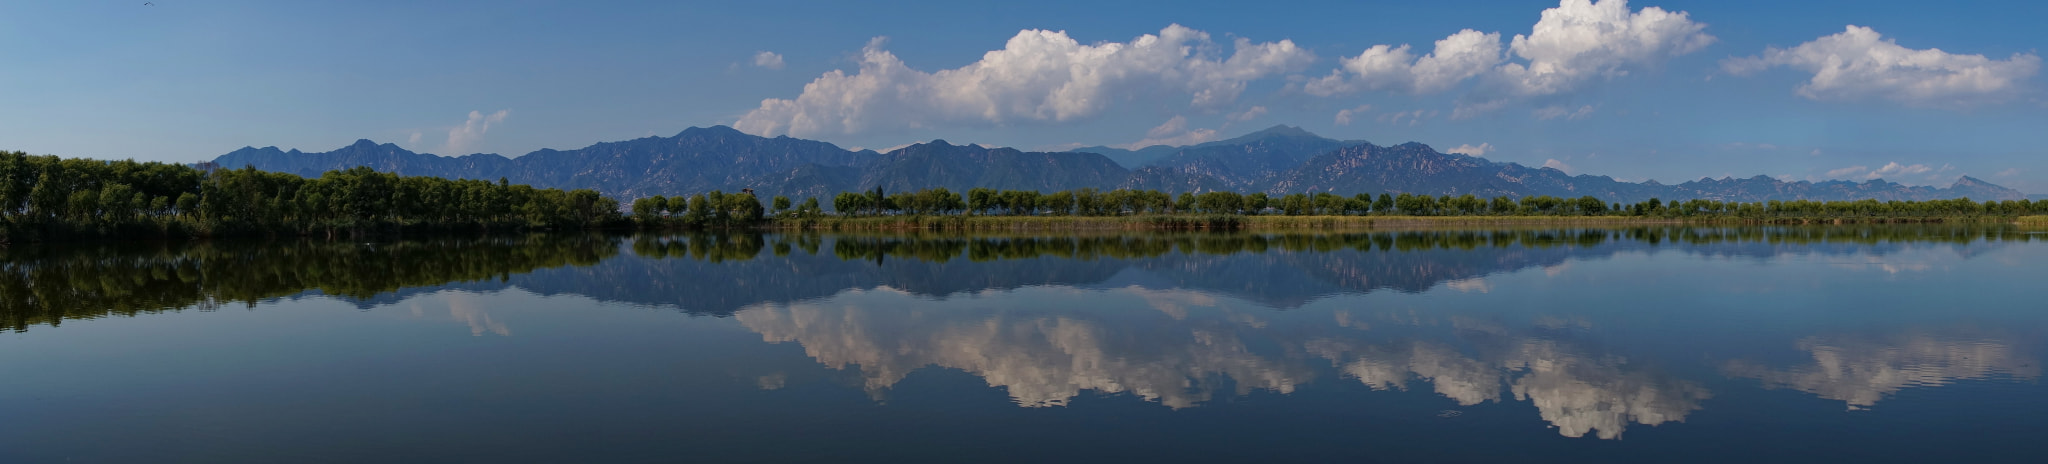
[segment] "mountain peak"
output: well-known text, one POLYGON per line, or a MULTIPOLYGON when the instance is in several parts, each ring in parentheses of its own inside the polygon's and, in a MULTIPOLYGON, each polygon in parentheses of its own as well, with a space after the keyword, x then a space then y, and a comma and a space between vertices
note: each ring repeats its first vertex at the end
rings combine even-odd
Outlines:
POLYGON ((379 146, 379 144, 369 139, 359 139, 352 144, 347 148, 364 149, 373 149, 379 146))
POLYGON ((747 134, 725 125, 716 125, 708 127, 697 127, 693 126, 685 129, 676 135, 678 137, 689 135, 712 137, 719 137, 742 136, 747 134))
POLYGON ((1284 125, 1278 125, 1240 137, 1238 139, 1254 139, 1276 137, 1299 137, 1322 138, 1318 135, 1310 132, 1297 126, 1290 126, 1284 125))

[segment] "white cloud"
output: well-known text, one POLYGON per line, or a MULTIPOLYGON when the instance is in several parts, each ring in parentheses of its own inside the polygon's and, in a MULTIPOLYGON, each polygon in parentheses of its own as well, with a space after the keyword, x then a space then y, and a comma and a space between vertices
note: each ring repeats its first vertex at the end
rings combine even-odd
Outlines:
POLYGON ((1997 172, 1993 175, 1996 177, 2010 177, 2017 176, 2021 171, 2017 168, 2008 168, 1997 172))
POLYGON ((1558 105, 1540 108, 1534 111, 1534 115, 1540 120, 1548 120, 1562 117, 1568 120, 1578 120, 1587 118, 1591 116, 1595 109, 1594 107, 1589 105, 1583 106, 1575 110, 1570 109, 1565 106, 1558 105))
POLYGON ((1181 146, 1192 145, 1210 141, 1217 139, 1218 133, 1212 129, 1188 129, 1185 117, 1181 116, 1176 116, 1148 131, 1145 139, 1125 146, 1125 148, 1133 150, 1156 145, 1181 146))
POLYGON ((1488 143, 1483 143, 1477 146, 1468 144, 1464 144, 1454 148, 1445 151, 1445 153, 1461 154, 1478 157, 1483 156, 1487 153, 1493 151, 1493 147, 1488 143))
POLYGON ((784 68, 785 63, 782 55, 767 51, 760 51, 753 57, 753 64, 758 67, 780 70, 784 68))
POLYGON ((466 154, 488 131, 492 125, 503 121, 509 114, 509 110, 502 110, 486 115, 478 111, 473 110, 464 124, 449 130, 444 153, 451 156, 466 154))
POLYGON ((1437 112, 1433 110, 1418 110, 1413 111, 1384 113, 1375 118, 1379 122, 1387 123, 1395 125, 1400 125, 1405 121, 1407 125, 1412 127, 1418 125, 1421 120, 1436 116, 1437 112))
POLYGON ((1227 115, 1227 121, 1232 123, 1245 122, 1265 115, 1269 110, 1263 106, 1254 106, 1241 112, 1227 115))
POLYGON ((1865 173, 1869 171, 1868 166, 1852 166, 1831 170, 1826 172, 1826 176, 1832 178, 1841 178, 1850 177, 1865 173))
POLYGON ((1466 29, 1436 42, 1433 52, 1418 59, 1409 52, 1410 46, 1405 44, 1395 47, 1376 45, 1356 56, 1340 58, 1340 67, 1326 77, 1310 81, 1304 87, 1304 91, 1316 96, 1329 96, 1367 90, 1395 90, 1419 94, 1440 92, 1492 69, 1502 61, 1500 33, 1487 33, 1466 29))
POLYGON ((1017 122, 1066 122, 1098 115, 1113 103, 1142 98, 1185 97, 1194 108, 1214 108, 1233 102, 1250 81, 1300 69, 1314 60, 1313 54, 1289 41, 1255 43, 1240 37, 1227 58, 1207 33, 1173 24, 1156 35, 1143 35, 1128 42, 1080 43, 1061 31, 1023 30, 1009 40, 1002 49, 986 52, 980 60, 959 68, 928 72, 912 69, 882 47, 883 39, 873 40, 863 49, 858 70, 851 74, 837 69, 814 79, 795 99, 767 99, 733 124, 738 129, 752 134, 805 136, 959 125, 999 125, 1017 122))
POLYGON ((1632 11, 1625 0, 1561 0, 1558 7, 1544 10, 1528 35, 1516 34, 1503 49, 1501 34, 1465 29, 1436 42, 1431 54, 1415 58, 1408 46, 1375 45, 1357 56, 1340 58, 1340 67, 1329 75, 1303 84, 1303 92, 1322 97, 1362 91, 1388 90, 1422 94, 1446 91, 1469 79, 1479 78, 1488 83, 1478 90, 1479 96, 1459 103, 1451 118, 1465 119, 1496 110, 1518 99, 1570 93, 1594 78, 1612 78, 1626 75, 1633 70, 1654 66, 1672 57, 1696 52, 1717 40, 1704 32, 1705 25, 1691 20, 1686 12, 1670 12, 1654 6, 1632 11))
POLYGON ((2013 93, 2039 70, 2040 58, 2033 54, 2015 54, 2005 60, 1993 60, 1981 55, 1951 54, 1938 49, 1913 50, 1899 45, 1870 28, 1849 25, 1844 32, 1821 37, 1789 49, 1767 48, 1762 55, 1724 60, 1721 67, 1730 74, 1751 75, 1777 66, 1813 73, 1813 77, 1795 90, 1798 95, 1814 100, 1856 100, 1874 97, 1887 99, 1912 106, 1960 106, 1996 102, 2013 93))
POLYGON ((1334 117, 1335 124, 1340 125, 1348 125, 1357 117, 1370 110, 1372 106, 1368 104, 1341 110, 1334 117))
POLYGON ((1935 169, 1924 164, 1902 165, 1896 162, 1891 162, 1865 175, 1869 179, 1875 179, 1890 176, 1914 175, 1931 172, 1935 169))
POLYGON ((1540 167, 1554 169, 1569 174, 1574 174, 1575 170, 1573 167, 1557 159, 1549 159, 1540 167))
POLYGON ((1888 162, 1887 164, 1876 169, 1872 169, 1866 166, 1851 166, 1827 171, 1826 176, 1832 178, 1861 178, 1867 180, 1871 180, 1889 177, 1894 178, 1923 174, 1945 172, 1953 169, 1953 165, 1945 165, 1939 169, 1923 164, 1904 165, 1896 162, 1888 162))
POLYGON ((1557 8, 1545 10, 1529 35, 1516 35, 1509 46, 1510 52, 1528 62, 1502 65, 1500 72, 1517 94, 1528 96, 1552 95, 1573 90, 1580 84, 1596 76, 1613 77, 1625 75, 1633 68, 1658 63, 1665 59, 1698 51, 1717 40, 1704 32, 1706 25, 1690 20, 1687 12, 1670 12, 1657 7, 1647 7, 1631 13, 1625 0, 1563 0, 1557 8))
POLYGON ((419 150, 419 144, 423 135, 420 131, 413 131, 408 138, 407 148, 408 147, 415 150, 419 150))

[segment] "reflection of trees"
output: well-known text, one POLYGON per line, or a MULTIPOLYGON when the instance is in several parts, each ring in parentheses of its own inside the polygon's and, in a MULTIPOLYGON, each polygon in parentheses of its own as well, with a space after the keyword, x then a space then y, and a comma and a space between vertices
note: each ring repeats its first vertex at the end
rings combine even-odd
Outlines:
POLYGON ((1905 388, 1940 386, 1958 381, 1988 379, 2003 375, 2021 379, 2037 379, 2041 374, 2039 360, 2027 356, 2000 337, 1956 333, 1940 334, 1916 333, 1877 338, 1850 336, 1817 336, 1798 340, 1797 348, 1810 354, 1813 363, 1781 369, 1743 360, 1728 361, 1722 369, 1729 376, 1759 379, 1766 388, 1789 388, 1844 402, 1853 410, 1874 406, 1878 401, 1905 388))
MULTIPOLYGON (((1028 407, 1059 406, 1085 391, 1127 393, 1174 408, 1192 407, 1211 399, 1226 377, 1240 395, 1256 389, 1286 393, 1315 378, 1305 359, 1328 358, 1339 372, 1377 390, 1405 390, 1414 381, 1428 382, 1435 392, 1465 406, 1501 401, 1505 392, 1530 403, 1565 436, 1617 439, 1630 424, 1654 425, 1681 420, 1711 395, 1704 387, 1633 365, 1621 357, 1596 355, 1567 342, 1525 335, 1502 327, 1462 322, 1457 338, 1477 348, 1472 355, 1448 343, 1428 340, 1372 341, 1361 331, 1328 332, 1326 327, 1269 327, 1222 310, 1194 311, 1208 297, 1129 289, 1162 311, 1139 317, 1107 317, 1080 311, 969 311, 958 308, 930 311, 879 304, 853 305, 835 299, 791 305, 765 305, 738 312, 736 318, 771 342, 795 342, 820 363, 838 370, 857 366, 869 391, 879 395, 917 369, 931 366, 966 371, 1007 390, 1016 402, 1028 407), (1278 348, 1254 351, 1253 345, 1278 348)), ((1091 294, 1072 298, 1099 298, 1113 295, 1091 294)))
POLYGON ((2038 237, 1999 227, 1918 226, 1456 230, 1324 234, 1164 233, 1056 236, 924 234, 890 235, 768 235, 739 231, 634 238, 629 259, 608 259, 619 252, 613 240, 572 234, 470 239, 413 240, 376 244, 297 240, 263 242, 123 243, 78 246, 0 248, 0 323, 17 330, 76 318, 155 311, 223 301, 248 302, 317 290, 361 302, 403 296, 414 289, 457 283, 470 290, 487 291, 514 285, 542 294, 576 294, 606 300, 680 307, 693 313, 721 315, 763 302, 783 303, 884 286, 930 296, 1041 285, 1093 286, 1135 269, 1145 286, 1199 289, 1244 298, 1275 307, 1294 307, 1324 295, 1385 290, 1422 291, 1450 282, 1536 266, 1548 267, 1671 243, 1684 243, 1686 252, 1722 256, 1774 256, 1785 253, 1881 255, 1905 249, 1917 241, 1952 243, 1978 251, 2038 237))
POLYGON ((616 253, 617 245, 610 238, 580 235, 533 235, 480 239, 454 239, 367 243, 300 240, 257 242, 189 242, 127 243, 45 248, 0 248, 6 259, 0 263, 0 323, 19 332, 32 325, 56 325, 65 320, 148 313, 229 302, 249 303, 312 291, 361 299, 406 288, 502 279, 539 268, 593 265, 616 253))

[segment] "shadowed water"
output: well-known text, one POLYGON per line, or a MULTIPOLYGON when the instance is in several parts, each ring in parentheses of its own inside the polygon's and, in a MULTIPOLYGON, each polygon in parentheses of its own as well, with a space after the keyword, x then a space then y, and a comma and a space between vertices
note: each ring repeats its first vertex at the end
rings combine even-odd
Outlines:
POLYGON ((2048 352, 2048 311, 2035 290, 2048 271, 2048 235, 2007 227, 1900 226, 1888 227, 1551 229, 1333 234, 943 235, 549 235, 366 243, 314 241, 126 243, 4 250, 0 286, 0 461, 366 461, 403 457, 447 461, 1243 461, 1247 460, 1685 462, 1854 460, 2032 462, 2048 449, 2040 361, 2048 352))

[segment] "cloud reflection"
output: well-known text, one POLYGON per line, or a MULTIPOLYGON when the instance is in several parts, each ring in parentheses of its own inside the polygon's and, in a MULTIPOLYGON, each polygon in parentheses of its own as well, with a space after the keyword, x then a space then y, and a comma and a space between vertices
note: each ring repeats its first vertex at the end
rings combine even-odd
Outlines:
POLYGON ((1504 384, 1517 401, 1528 401, 1565 437, 1581 437, 1591 433, 1602 439, 1618 439, 1630 424, 1654 425, 1682 420, 1712 394, 1699 385, 1630 366, 1622 357, 1592 356, 1554 340, 1468 331, 1478 344, 1499 346, 1470 357, 1449 345, 1424 341, 1386 345, 1329 339, 1312 340, 1306 346, 1308 352, 1335 362, 1341 373, 1377 390, 1404 389, 1411 376, 1430 383, 1434 392, 1465 406, 1501 401, 1504 384))
POLYGON ((2041 374, 2040 361, 2025 355, 2002 337, 1958 333, 1938 334, 1917 333, 1878 338, 1851 336, 1821 336, 1804 338, 1797 342, 1798 349, 1809 353, 1812 363, 1785 368, 1776 368, 1744 360, 1729 361, 1722 366, 1728 376, 1760 380, 1765 388, 1790 388, 1846 403, 1849 410, 1866 409, 1902 389, 1946 385, 1957 381, 1986 379, 2002 376, 2029 380, 2038 379, 2041 374))
MULTIPOLYGON (((1010 295, 1013 301, 1034 301, 1030 308, 925 308, 927 301, 874 293, 809 303, 759 305, 735 314, 738 321, 770 342, 800 343, 807 355, 831 369, 858 369, 871 396, 879 398, 913 371, 930 366, 967 372, 1005 390, 1023 407, 1063 406, 1086 391, 1108 394, 1126 393, 1176 409, 1197 406, 1222 394, 1244 395, 1259 389, 1286 394, 1316 378, 1313 360, 1328 360, 1339 373, 1376 390, 1406 390, 1417 382, 1464 407, 1511 400, 1530 402, 1563 436, 1617 439, 1628 426, 1681 421, 1711 395, 1704 387, 1630 364, 1625 358, 1595 353, 1566 342, 1534 336, 1490 320, 1454 318, 1448 326, 1432 325, 1425 330, 1455 332, 1449 340, 1383 340, 1391 335, 1315 321, 1306 326, 1248 317, 1204 294, 1127 288, 1097 292, 1022 290, 1032 295, 1010 295), (1089 312, 1090 301, 1127 298, 1152 304, 1161 312, 1089 312)), ((1358 316, 1339 311, 1337 318, 1353 321, 1358 316)))
POLYGON ((928 366, 957 369, 982 377, 990 386, 1003 387, 1018 404, 1027 407, 1063 406, 1086 389, 1104 393, 1127 393, 1174 408, 1187 408, 1210 399, 1225 377, 1233 381, 1238 395, 1261 389, 1287 393, 1313 377, 1307 366, 1253 353, 1234 329, 1209 320, 1144 328, 1114 327, 1080 314, 975 313, 968 311, 922 311, 805 304, 779 305, 769 304, 735 314, 739 321, 771 342, 798 342, 816 361, 838 370, 858 366, 870 394, 878 396, 913 371, 928 366))

